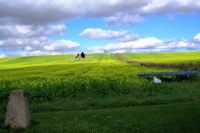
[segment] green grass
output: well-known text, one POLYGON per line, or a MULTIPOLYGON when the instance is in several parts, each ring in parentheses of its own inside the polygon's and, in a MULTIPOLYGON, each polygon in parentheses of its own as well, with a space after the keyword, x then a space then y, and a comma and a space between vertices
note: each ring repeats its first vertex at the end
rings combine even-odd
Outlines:
MULTIPOLYGON (((4 58, 0 59, 0 111, 1 125, 3 122, 3 115, 5 115, 9 92, 16 89, 23 89, 27 91, 29 102, 30 110, 34 120, 40 124, 36 125, 33 125, 26 130, 28 132, 49 132, 56 131, 60 132, 64 131, 73 132, 106 132, 105 125, 111 125, 107 131, 114 132, 118 131, 125 132, 160 132, 169 131, 181 132, 180 124, 190 124, 194 123, 197 127, 197 119, 184 123, 184 121, 176 126, 177 121, 175 125, 171 125, 171 121, 178 119, 183 120, 184 118, 180 116, 177 118, 171 117, 171 114, 166 114, 170 119, 164 119, 163 123, 168 123, 168 125, 163 127, 162 123, 156 123, 156 121, 163 117, 154 115, 151 112, 156 112, 157 108, 165 108, 168 110, 175 108, 180 105, 184 106, 183 110, 184 114, 182 115, 188 115, 184 111, 188 111, 188 107, 193 109, 199 102, 198 99, 200 99, 200 78, 198 74, 196 80, 170 81, 162 81, 164 82, 156 85, 153 81, 153 77, 143 78, 136 76, 140 73, 163 72, 167 72, 180 71, 176 69, 151 68, 123 62, 118 60, 114 54, 88 54, 86 59, 74 59, 74 55, 37 56, 35 57, 26 57, 4 58), (129 120, 133 116, 142 120, 143 124, 139 126, 139 130, 133 127, 131 119, 129 120), (104 122, 103 119, 105 115, 113 115, 114 120, 110 121, 107 119, 108 123, 104 122), (121 116, 124 116, 117 125, 118 129, 113 124, 115 120, 118 121, 119 112, 122 112, 121 116), (148 124, 151 120, 161 127, 158 130, 148 124), (99 119, 92 124, 92 118, 88 116, 91 116, 95 114, 99 114, 96 119, 99 119), (126 123, 126 119, 123 118, 127 118, 130 123, 126 128, 121 126, 122 123, 126 123), (195 106, 191 106, 187 103, 179 104, 173 104, 176 103, 185 102, 187 101, 195 101, 193 102, 188 102, 195 106), (142 110, 148 110, 145 115, 141 115, 142 110), (75 117, 80 115, 80 120, 75 117), (157 105, 159 106, 146 106, 148 105, 157 105), (86 117, 80 113, 87 114, 86 117), (166 129, 168 128, 172 126, 172 129, 166 129), (170 104, 168 105, 160 105, 161 104, 170 104), (69 124, 71 120, 73 124, 69 124), (104 113, 99 113, 103 110, 104 113), (60 118, 57 119, 57 114, 60 118), (111 114, 107 112, 114 112, 111 114), (130 113, 136 111, 136 113, 130 113), (50 120, 51 116, 53 120, 50 120)), ((179 63, 177 62, 189 63, 191 61, 195 63, 199 63, 199 52, 192 53, 177 53, 178 55, 175 60, 168 60, 176 53, 144 54, 121 54, 131 60, 139 59, 140 62, 142 58, 152 57, 152 61, 158 60, 158 57, 166 58, 165 63, 179 63), (187 54, 188 59, 185 58, 187 54), (175 61, 179 59, 181 61, 175 61)), ((187 131, 200 131, 195 127, 190 127, 187 131)), ((12 132, 19 132, 24 129, 18 129, 12 132)), ((173 114, 179 115, 176 109, 173 114)), ((164 78, 172 78, 171 76, 167 76, 164 78)), ((188 117, 194 117, 191 113, 188 117)), ((165 111, 161 109, 161 114, 165 111)), ((6 132, 8 130, 1 130, 6 132)))
POLYGON ((128 60, 133 61, 149 62, 154 63, 161 63, 172 64, 177 63, 175 64, 186 63, 200 63, 200 52, 176 52, 172 53, 135 53, 121 54, 122 56, 123 57, 128 60))
POLYGON ((91 58, 89 54, 89 56, 88 59, 83 61, 81 60, 74 60, 74 55, 70 55, 72 54, 68 55, 58 55, 42 56, 38 56, 20 57, 4 58, 0 58, 0 65, 1 63, 0 69, 8 69, 19 68, 35 66, 43 66, 54 65, 58 65, 74 63, 86 62, 90 62, 94 55, 93 54, 91 58))
MULTIPOLYGON (((32 114, 33 121, 29 127, 25 130, 21 129, 12 130, 14 129, 0 129, 0 132, 17 132, 22 131, 28 133, 56 133, 54 132, 61 133, 67 132, 74 133, 92 132, 109 133, 124 133, 126 132, 130 133, 134 132, 141 133, 147 132, 145 133, 172 133, 200 133, 200 101, 198 100, 196 101, 186 102, 173 104, 146 106, 115 108, 110 108, 95 110, 82 110, 68 111, 52 112, 36 113, 32 114)), ((3 117, 0 117, 2 125, 3 117)))

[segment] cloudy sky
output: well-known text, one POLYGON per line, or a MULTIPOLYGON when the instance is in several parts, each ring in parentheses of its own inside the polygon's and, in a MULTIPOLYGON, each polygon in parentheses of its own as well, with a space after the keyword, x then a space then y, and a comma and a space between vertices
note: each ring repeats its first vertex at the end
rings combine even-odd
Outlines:
POLYGON ((86 53, 103 53, 105 50, 109 52, 131 53, 146 52, 169 52, 192 51, 200 51, 200 0, 0 0, 0 57, 33 56, 43 55, 64 54, 78 53, 83 51, 86 53))

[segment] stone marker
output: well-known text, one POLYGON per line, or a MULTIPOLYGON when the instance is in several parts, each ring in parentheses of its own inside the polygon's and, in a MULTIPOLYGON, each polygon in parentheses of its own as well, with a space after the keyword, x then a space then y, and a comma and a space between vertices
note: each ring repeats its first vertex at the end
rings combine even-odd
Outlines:
POLYGON ((7 106, 6 116, 4 126, 9 125, 13 128, 19 127, 26 128, 29 124, 31 119, 29 110, 28 106, 28 102, 26 92, 25 90, 14 90, 10 92, 8 105, 7 106))

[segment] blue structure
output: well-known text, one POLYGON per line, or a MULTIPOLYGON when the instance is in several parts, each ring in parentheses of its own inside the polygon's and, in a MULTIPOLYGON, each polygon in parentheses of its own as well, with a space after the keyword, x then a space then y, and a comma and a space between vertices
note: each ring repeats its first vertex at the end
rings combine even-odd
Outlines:
POLYGON ((184 71, 182 72, 167 72, 153 73, 142 73, 137 75, 140 76, 150 76, 163 75, 181 75, 194 74, 198 74, 198 72, 196 71, 184 71))

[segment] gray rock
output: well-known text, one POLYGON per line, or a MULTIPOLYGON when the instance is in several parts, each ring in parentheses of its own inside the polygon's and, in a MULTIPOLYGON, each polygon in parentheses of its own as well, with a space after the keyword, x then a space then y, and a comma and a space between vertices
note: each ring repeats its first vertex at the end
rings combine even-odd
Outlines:
POLYGON ((29 110, 28 106, 28 102, 26 92, 25 90, 14 90, 10 92, 8 105, 7 106, 6 117, 4 125, 6 126, 9 125, 13 128, 19 127, 26 128, 29 124, 31 119, 29 110))

